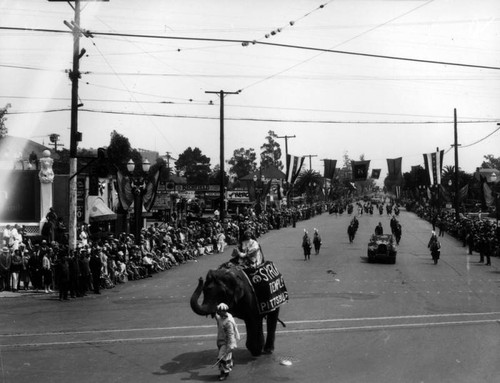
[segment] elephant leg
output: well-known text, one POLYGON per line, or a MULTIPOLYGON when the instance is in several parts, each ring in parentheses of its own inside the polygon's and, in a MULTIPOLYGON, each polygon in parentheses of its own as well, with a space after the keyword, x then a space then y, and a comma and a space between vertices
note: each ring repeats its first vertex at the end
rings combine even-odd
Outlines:
POLYGON ((267 326, 267 335, 266 342, 264 348, 264 353, 270 354, 274 351, 275 335, 279 316, 280 308, 277 309, 267 314, 267 320, 266 318, 267 326))
POLYGON ((259 316, 258 318, 253 318, 245 322, 247 335, 246 336, 246 346, 247 348, 253 356, 261 356, 264 344, 263 323, 263 318, 259 316))

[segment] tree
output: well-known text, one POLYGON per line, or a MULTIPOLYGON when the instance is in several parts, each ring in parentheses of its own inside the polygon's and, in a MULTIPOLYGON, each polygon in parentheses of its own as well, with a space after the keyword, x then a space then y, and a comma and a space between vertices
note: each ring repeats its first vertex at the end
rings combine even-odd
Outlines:
POLYGON ((229 172, 231 174, 235 174, 238 179, 244 177, 252 171, 256 169, 256 154, 253 148, 248 149, 240 148, 233 151, 233 156, 228 162, 228 164, 231 165, 229 172))
MULTIPOLYGON (((220 166, 221 165, 217 164, 210 173, 209 176, 209 184, 218 185, 220 184, 220 166)), ((228 185, 229 181, 229 177, 226 172, 224 179, 224 185, 228 185)))
POLYGON ((481 164, 481 168, 487 168, 496 169, 500 169, 500 157, 495 157, 491 154, 489 154, 482 157, 486 160, 481 164))
POLYGON ((107 157, 108 169, 111 174, 115 173, 119 170, 126 173, 127 163, 131 159, 137 164, 142 162, 142 157, 140 153, 136 150, 132 149, 128 138, 122 135, 115 131, 111 133, 110 143, 107 149, 107 157))
POLYGON ((266 137, 267 142, 260 147, 261 151, 260 156, 260 165, 264 168, 269 167, 269 165, 275 165, 279 170, 283 169, 283 164, 280 159, 282 155, 281 149, 279 143, 274 139, 278 136, 271 129, 266 137))
POLYGON ((319 192, 321 192, 323 187, 323 183, 324 179, 319 172, 312 170, 305 170, 299 174, 296 181, 294 185, 294 189, 300 194, 305 194, 307 203, 312 203, 318 200, 319 192))
POLYGON ((188 183, 191 184, 207 184, 209 180, 210 166, 210 158, 202 154, 200 149, 196 147, 193 149, 189 146, 184 152, 179 155, 178 159, 175 163, 176 169, 179 171, 183 171, 188 183))
POLYGON ((5 124, 7 117, 6 117, 8 109, 12 106, 8 103, 4 108, 0 108, 0 138, 1 138, 5 137, 8 133, 8 130, 5 124))

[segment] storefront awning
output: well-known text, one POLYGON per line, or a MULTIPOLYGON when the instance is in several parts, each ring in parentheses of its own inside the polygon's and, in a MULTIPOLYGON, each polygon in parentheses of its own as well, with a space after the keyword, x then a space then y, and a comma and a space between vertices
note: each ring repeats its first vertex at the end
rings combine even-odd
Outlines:
POLYGON ((89 212, 89 221, 93 222, 114 220, 117 218, 117 214, 110 209, 101 198, 96 198, 90 207, 89 212))

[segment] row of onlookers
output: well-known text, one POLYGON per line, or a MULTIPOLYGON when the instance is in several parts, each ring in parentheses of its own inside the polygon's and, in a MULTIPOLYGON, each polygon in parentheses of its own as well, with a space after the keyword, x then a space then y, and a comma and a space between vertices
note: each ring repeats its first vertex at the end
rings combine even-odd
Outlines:
POLYGON ((19 236, 19 241, 15 244, 9 239, 3 238, 3 247, 0 256, 0 290, 31 290, 49 293, 59 290, 61 300, 83 296, 89 292, 100 293, 101 288, 110 288, 119 283, 150 277, 155 273, 164 271, 207 254, 222 253, 227 245, 238 244, 243 231, 251 230, 255 239, 270 230, 293 225, 299 220, 307 219, 324 211, 327 207, 322 204, 310 207, 304 206, 280 209, 270 208, 258 215, 251 209, 247 209, 237 216, 226 219, 222 222, 215 219, 195 220, 181 226, 176 224, 156 223, 141 230, 140 238, 136 238, 133 234, 122 233, 99 239, 93 239, 85 225, 79 229, 77 249, 70 250, 66 244, 46 239, 34 244, 28 237, 19 236))
POLYGON ((500 228, 497 221, 487 217, 481 218, 478 216, 471 217, 461 214, 457 217, 454 211, 444 210, 438 211, 429 206, 422 205, 417 203, 407 204, 407 209, 413 211, 420 217, 430 222, 437 234, 442 236, 446 233, 462 241, 464 247, 468 247, 469 255, 476 251, 480 256, 480 260, 486 259, 490 257, 500 257, 500 228))

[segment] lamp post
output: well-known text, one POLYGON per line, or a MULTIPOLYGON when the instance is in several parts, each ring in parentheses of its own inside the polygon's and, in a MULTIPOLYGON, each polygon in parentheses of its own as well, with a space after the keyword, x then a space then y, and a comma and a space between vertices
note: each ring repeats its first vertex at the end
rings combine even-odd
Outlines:
POLYGON ((314 197, 317 185, 316 181, 311 181, 308 183, 309 197, 311 199, 309 199, 311 206, 314 202, 314 197))
POLYGON ((147 187, 147 175, 150 169, 150 163, 147 159, 141 164, 142 170, 139 175, 134 175, 135 165, 134 161, 131 158, 127 164, 127 169, 130 175, 130 183, 134 197, 134 209, 135 231, 135 240, 136 244, 140 244, 140 237, 142 226, 142 199, 147 187))

